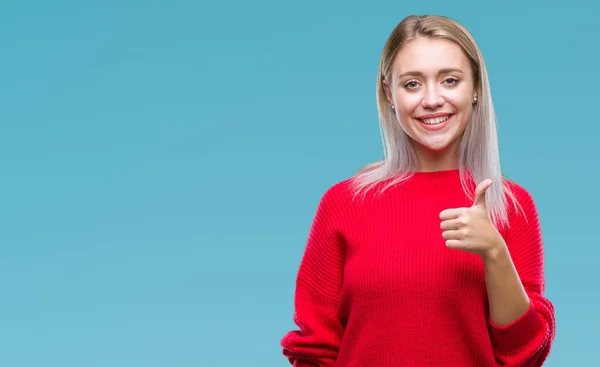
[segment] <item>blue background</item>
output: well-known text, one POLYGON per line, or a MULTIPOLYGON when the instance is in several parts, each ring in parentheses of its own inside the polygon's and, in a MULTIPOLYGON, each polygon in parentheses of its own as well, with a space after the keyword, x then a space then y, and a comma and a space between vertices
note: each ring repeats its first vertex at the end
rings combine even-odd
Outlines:
POLYGON ((599 57, 596 9, 574 1, 552 4, 427 1, 422 7, 397 1, 351 2, 287 2, 275 1, 206 3, 194 1, 2 1, 0 8, 0 173, 0 366, 130 366, 286 366, 278 341, 292 327, 294 280, 316 205, 326 188, 382 156, 375 101, 375 79, 379 54, 390 31, 405 15, 431 13, 449 16, 464 24, 478 40, 487 62, 499 120, 502 161, 505 173, 530 191, 538 204, 546 243, 547 296, 555 303, 559 330, 547 366, 592 366, 596 361, 599 328, 597 259, 600 255, 597 218, 598 139, 599 57))

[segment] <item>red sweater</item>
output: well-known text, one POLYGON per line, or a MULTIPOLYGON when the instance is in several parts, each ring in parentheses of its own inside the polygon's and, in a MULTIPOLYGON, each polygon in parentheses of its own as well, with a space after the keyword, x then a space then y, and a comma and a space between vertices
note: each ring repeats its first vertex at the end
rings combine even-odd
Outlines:
POLYGON ((359 196, 353 200, 349 179, 336 184, 325 192, 318 207, 299 269, 296 284, 294 320, 300 330, 291 330, 282 339, 283 352, 294 366, 363 367, 468 367, 513 366, 540 367, 549 353, 555 330, 554 307, 544 296, 543 249, 539 220, 535 204, 526 190, 512 182, 508 182, 522 207, 520 212, 508 204, 510 227, 500 230, 531 302, 529 310, 512 324, 502 327, 493 324, 489 317, 483 263, 478 255, 447 248, 441 234, 439 214, 444 209, 469 206, 473 203, 462 191, 458 170, 418 174, 404 183, 389 189, 379 196, 370 191, 364 199, 359 196))

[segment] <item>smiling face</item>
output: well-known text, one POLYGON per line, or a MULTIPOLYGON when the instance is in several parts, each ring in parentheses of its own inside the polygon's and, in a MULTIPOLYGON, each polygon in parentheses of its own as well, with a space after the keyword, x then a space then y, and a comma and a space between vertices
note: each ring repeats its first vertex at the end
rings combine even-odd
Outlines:
POLYGON ((448 40, 435 38, 418 38, 406 44, 397 55, 393 64, 392 77, 389 84, 385 84, 388 99, 394 107, 395 114, 402 128, 411 139, 418 156, 433 153, 447 153, 453 155, 457 154, 461 136, 470 120, 476 92, 469 60, 458 45, 448 40))

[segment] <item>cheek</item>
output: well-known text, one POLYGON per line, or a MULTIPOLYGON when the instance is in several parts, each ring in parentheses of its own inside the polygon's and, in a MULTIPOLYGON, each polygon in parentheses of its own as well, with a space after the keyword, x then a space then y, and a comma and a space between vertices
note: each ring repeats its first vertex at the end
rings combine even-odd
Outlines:
POLYGON ((396 104, 398 112, 402 115, 406 116, 410 116, 414 115, 416 110, 419 106, 421 101, 420 97, 414 94, 400 93, 396 95, 396 104))
POLYGON ((472 114, 472 105, 471 100, 466 100, 463 98, 451 102, 453 106, 457 113, 458 120, 459 120, 457 125, 454 126, 458 129, 461 130, 465 129, 469 122, 471 118, 472 114))
POLYGON ((460 111, 460 112, 464 112, 469 111, 472 107, 472 92, 462 89, 461 90, 457 90, 453 93, 448 93, 446 96, 446 101, 454 106, 454 108, 460 111))

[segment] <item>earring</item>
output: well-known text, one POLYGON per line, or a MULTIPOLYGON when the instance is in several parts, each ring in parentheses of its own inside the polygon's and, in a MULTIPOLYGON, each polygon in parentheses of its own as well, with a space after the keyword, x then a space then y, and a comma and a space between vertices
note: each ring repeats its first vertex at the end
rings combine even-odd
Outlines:
POLYGON ((473 99, 473 103, 476 103, 477 101, 477 96, 474 96, 473 99))
POLYGON ((395 110, 395 107, 393 103, 390 107, 392 110, 395 110))

